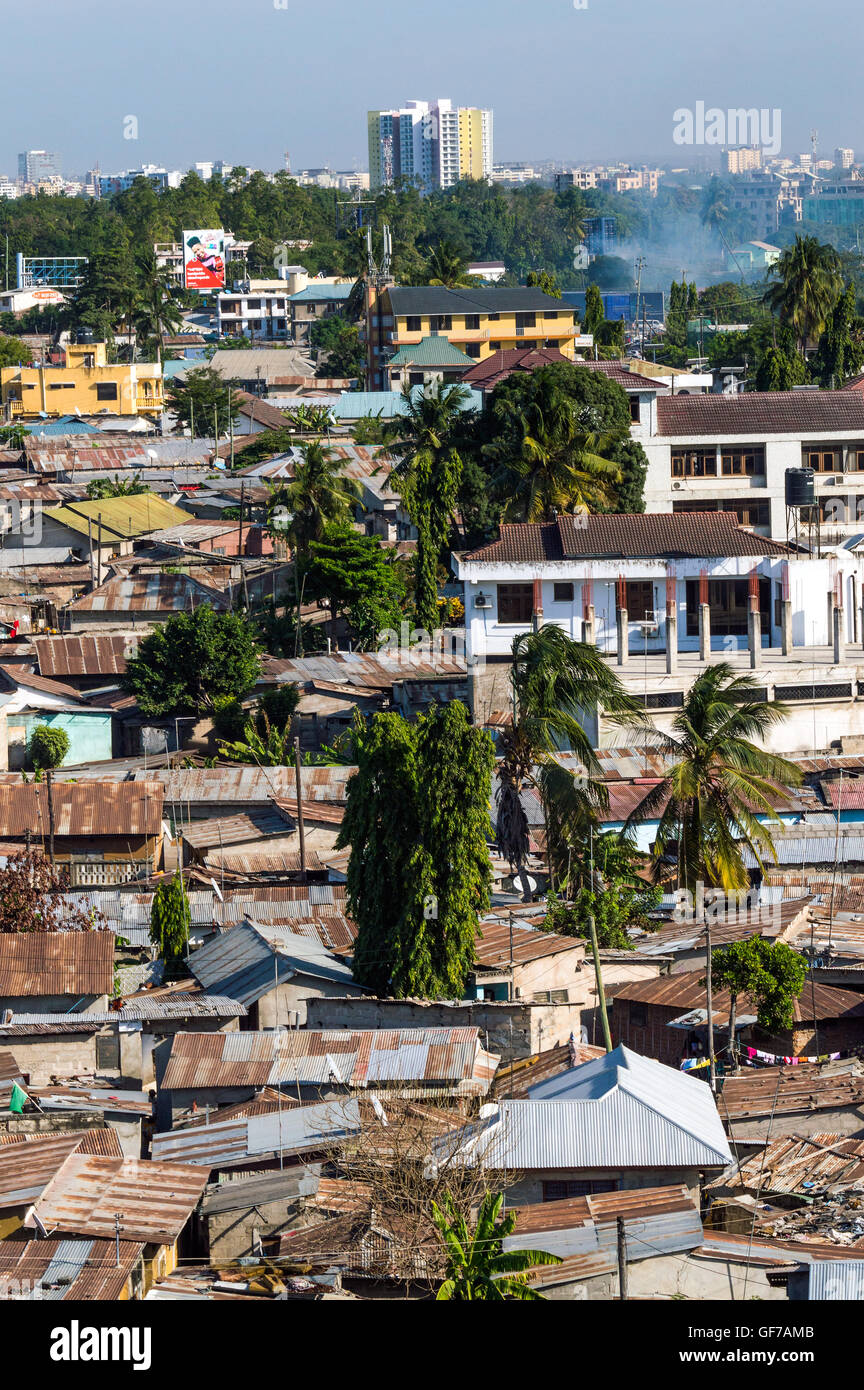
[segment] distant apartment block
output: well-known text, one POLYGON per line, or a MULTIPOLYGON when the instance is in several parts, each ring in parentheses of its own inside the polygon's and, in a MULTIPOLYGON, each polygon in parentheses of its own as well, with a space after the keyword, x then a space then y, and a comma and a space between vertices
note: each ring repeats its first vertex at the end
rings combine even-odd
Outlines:
POLYGON ((722 154, 722 168, 724 172, 731 174, 742 174, 754 170, 760 170, 763 166, 763 153, 760 146, 724 150, 722 154))
POLYGON ((98 176, 97 188, 99 197, 110 197, 131 188, 137 178, 145 178, 157 189, 178 188, 183 176, 180 170, 169 171, 163 168, 151 165, 147 165, 140 168, 129 170, 113 175, 98 176))
POLYGON ((817 223, 851 227, 864 221, 864 180, 851 180, 842 182, 825 182, 814 185, 814 192, 803 200, 803 215, 806 219, 817 223))
POLYGON ((855 154, 854 149, 846 147, 837 147, 834 152, 834 166, 846 169, 851 168, 855 161, 855 154))
POLYGON ((493 166, 493 114, 491 110, 469 107, 454 108, 449 99, 439 99, 435 102, 411 101, 402 109, 372 111, 368 113, 370 188, 390 187, 402 179, 415 182, 425 191, 451 187, 462 179, 490 179, 493 166))
POLYGON ((21 182, 38 185, 41 181, 61 178, 61 157, 57 154, 42 150, 30 150, 18 154, 18 177, 21 182))

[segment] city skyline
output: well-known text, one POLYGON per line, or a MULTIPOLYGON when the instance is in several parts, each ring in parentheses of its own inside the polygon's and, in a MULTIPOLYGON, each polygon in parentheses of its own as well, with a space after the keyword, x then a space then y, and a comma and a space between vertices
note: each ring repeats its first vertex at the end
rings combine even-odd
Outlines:
POLYGON ((366 168, 368 112, 441 91, 458 104, 494 110, 497 161, 570 161, 696 162, 712 148, 683 151, 673 143, 673 112, 681 106, 758 107, 783 111, 783 155, 809 150, 810 130, 818 126, 823 155, 842 145, 864 148, 864 118, 855 112, 848 91, 829 77, 838 24, 851 44, 864 29, 864 20, 834 0, 821 5, 819 31, 807 37, 812 76, 806 87, 806 105, 794 73, 803 30, 812 23, 812 7, 789 0, 782 24, 741 0, 729 0, 722 33, 710 13, 690 13, 684 33, 665 4, 646 9, 634 0, 591 0, 580 10, 569 0, 541 0, 542 18, 515 0, 482 0, 468 11, 453 0, 440 0, 432 22, 418 7, 396 12, 380 0, 325 0, 326 16, 287 0, 262 0, 239 8, 235 0, 210 0, 205 30, 175 24, 176 5, 152 0, 149 24, 134 31, 135 63, 130 63, 132 34, 117 23, 117 4, 93 0, 84 19, 70 0, 31 0, 26 11, 0 0, 9 48, 24 51, 39 26, 39 107, 32 100, 32 71, 24 65, 7 79, 0 173, 14 176, 22 149, 58 150, 66 176, 94 167, 111 171, 148 164, 186 168, 202 160, 222 159, 272 170, 283 168, 286 150, 294 167, 366 168), (378 43, 388 49, 387 77, 378 65, 358 60, 378 43), (137 139, 123 138, 134 116, 137 139), (96 67, 99 82, 82 81, 96 67))

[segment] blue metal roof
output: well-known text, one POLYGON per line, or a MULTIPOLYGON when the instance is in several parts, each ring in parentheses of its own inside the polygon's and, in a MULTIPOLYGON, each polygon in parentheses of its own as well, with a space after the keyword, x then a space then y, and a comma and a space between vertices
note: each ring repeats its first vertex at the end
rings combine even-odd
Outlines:
POLYGON ((333 285, 312 282, 306 289, 289 296, 289 302, 302 302, 330 300, 347 300, 353 289, 353 283, 349 283, 333 285))
POLYGON ((43 435, 47 436, 91 434, 97 434, 101 432, 98 427, 87 422, 74 415, 67 415, 54 420, 47 420, 38 422, 27 427, 28 433, 38 436, 43 435))

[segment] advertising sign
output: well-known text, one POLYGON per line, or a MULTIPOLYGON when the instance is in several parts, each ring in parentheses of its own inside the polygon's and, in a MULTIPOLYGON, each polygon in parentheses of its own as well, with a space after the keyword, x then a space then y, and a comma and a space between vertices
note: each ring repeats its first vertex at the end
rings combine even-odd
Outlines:
POLYGON ((184 284, 186 288, 202 291, 221 290, 225 288, 224 231, 220 229, 197 229, 183 231, 184 284))

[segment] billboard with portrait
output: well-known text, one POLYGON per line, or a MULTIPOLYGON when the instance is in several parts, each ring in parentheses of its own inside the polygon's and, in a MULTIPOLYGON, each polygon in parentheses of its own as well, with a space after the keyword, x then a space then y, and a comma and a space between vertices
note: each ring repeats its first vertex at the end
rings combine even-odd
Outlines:
POLYGON ((225 286, 225 238, 223 229, 195 229, 183 231, 184 287, 202 291, 222 290, 225 286))

